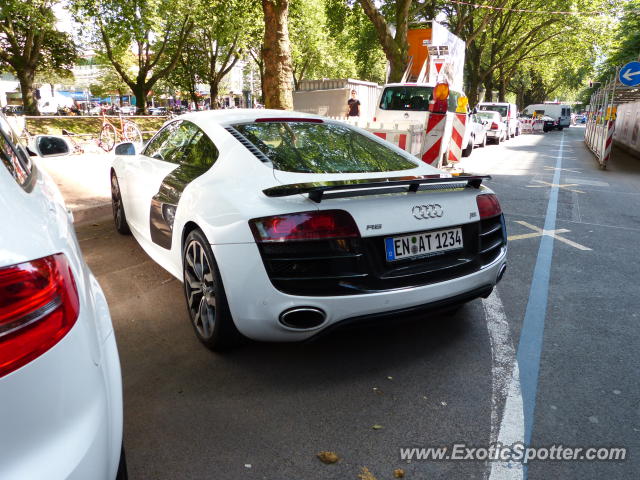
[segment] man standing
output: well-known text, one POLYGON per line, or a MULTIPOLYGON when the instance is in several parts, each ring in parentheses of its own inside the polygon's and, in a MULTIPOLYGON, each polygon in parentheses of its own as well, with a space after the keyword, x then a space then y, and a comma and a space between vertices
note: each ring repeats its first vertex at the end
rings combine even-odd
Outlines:
POLYGON ((347 117, 360 117, 360 101, 356 98, 356 94, 357 94, 356 90, 351 90, 351 97, 348 101, 348 106, 347 117))

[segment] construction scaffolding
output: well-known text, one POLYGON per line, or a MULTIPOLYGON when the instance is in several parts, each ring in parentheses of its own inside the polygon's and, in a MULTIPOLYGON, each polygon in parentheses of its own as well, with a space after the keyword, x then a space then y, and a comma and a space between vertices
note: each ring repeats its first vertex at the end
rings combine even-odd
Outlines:
POLYGON ((640 85, 632 86, 627 86, 621 83, 619 78, 621 67, 617 67, 615 74, 606 84, 602 85, 592 94, 588 110, 585 137, 585 142, 588 148, 594 153, 601 169, 605 169, 610 159, 616 125, 616 118, 617 110, 620 105, 640 100, 640 85))

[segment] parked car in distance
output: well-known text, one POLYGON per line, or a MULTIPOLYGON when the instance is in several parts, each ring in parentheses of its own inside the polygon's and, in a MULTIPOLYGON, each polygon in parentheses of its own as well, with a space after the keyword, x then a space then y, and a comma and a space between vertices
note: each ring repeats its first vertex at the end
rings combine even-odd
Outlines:
POLYGON ((470 139, 473 143, 474 148, 476 146, 485 147, 487 142, 487 130, 484 121, 479 117, 477 113, 470 113, 468 119, 468 128, 470 128, 470 139))
POLYGON ((480 102, 477 107, 479 111, 495 111, 500 113, 502 120, 506 125, 507 134, 507 138, 512 138, 520 134, 520 126, 518 118, 518 113, 516 105, 511 103, 497 102, 480 102))
POLYGON ((122 105, 124 106, 120 106, 120 113, 123 115, 134 115, 136 112, 136 107, 131 105, 122 105))
POLYGON ((24 107, 21 105, 8 105, 4 107, 3 108, 3 113, 6 115, 24 115, 24 107))
POLYGON ((167 107, 153 107, 149 109, 149 113, 152 115, 163 115, 161 116, 167 115, 168 111, 167 107))
MULTIPOLYGON (((77 241, 71 217, 53 180, 40 168, 0 113, 0 222, 3 226, 0 238, 0 393, 0 479, 126 479, 126 465, 122 445, 123 419, 122 384, 118 352, 108 307, 102 290, 84 260, 77 241)), ((47 154, 56 155, 69 148, 65 142, 52 142, 47 148, 47 154)))
POLYGON ((110 177, 115 227, 122 234, 131 233, 151 258, 182 282, 189 318, 200 342, 215 351, 231 347, 242 336, 265 341, 302 341, 329 329, 372 318, 458 306, 475 298, 487 296, 502 277, 506 264, 507 247, 504 220, 497 197, 482 182, 487 176, 455 176, 440 171, 390 143, 366 131, 344 123, 313 115, 279 110, 234 109, 189 113, 166 123, 142 149, 131 143, 118 144, 110 177))
POLYGON ((563 104, 558 102, 528 105, 522 112, 527 115, 532 115, 535 113, 538 117, 543 116, 551 117, 554 121, 554 128, 561 131, 562 130, 569 127, 571 123, 571 106, 567 104, 563 104))
POLYGON ((502 141, 507 139, 507 125, 502 121, 502 117, 499 112, 491 111, 480 111, 476 114, 484 123, 488 139, 492 141, 496 144, 500 144, 502 141))

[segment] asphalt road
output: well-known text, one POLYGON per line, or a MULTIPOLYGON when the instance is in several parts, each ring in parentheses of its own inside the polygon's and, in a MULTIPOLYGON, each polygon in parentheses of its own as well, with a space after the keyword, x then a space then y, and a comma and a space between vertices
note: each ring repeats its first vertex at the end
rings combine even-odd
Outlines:
POLYGON ((249 344, 223 356, 208 351, 197 341, 188 320, 180 283, 151 261, 131 237, 118 236, 109 220, 78 228, 80 244, 109 301, 119 347, 123 373, 125 410, 125 442, 131 479, 392 479, 394 469, 404 469, 406 479, 488 479, 496 462, 401 460, 400 447, 450 446, 455 443, 480 446, 529 430, 533 446, 628 447, 627 460, 620 462, 532 462, 526 472, 510 465, 504 478, 557 479, 636 479, 640 468, 639 303, 637 247, 640 243, 640 163, 619 152, 603 172, 582 143, 583 128, 518 137, 500 145, 477 150, 464 162, 466 170, 494 175, 489 184, 499 194, 510 235, 508 271, 490 301, 475 300, 453 315, 422 317, 336 334, 312 344, 249 344), (514 355, 520 360, 519 400, 533 409, 507 408, 514 355), (334 451, 341 461, 328 465, 318 461, 317 452, 334 451), (558 238, 541 230, 553 215, 558 238), (556 201, 557 209, 551 216, 548 206, 556 201), (363 467, 374 476, 365 477, 363 467))

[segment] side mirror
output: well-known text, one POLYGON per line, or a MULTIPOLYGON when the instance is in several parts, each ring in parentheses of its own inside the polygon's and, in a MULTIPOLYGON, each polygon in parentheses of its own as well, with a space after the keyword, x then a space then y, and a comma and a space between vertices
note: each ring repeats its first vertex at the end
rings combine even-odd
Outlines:
POLYGON ((47 157, 67 155, 72 151, 72 149, 67 139, 59 136, 53 136, 37 135, 34 141, 34 146, 37 154, 41 157, 47 157))
POLYGON ((123 142, 116 145, 114 151, 115 155, 135 155, 139 153, 141 149, 141 145, 131 142, 123 142))

